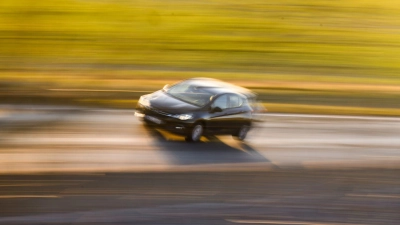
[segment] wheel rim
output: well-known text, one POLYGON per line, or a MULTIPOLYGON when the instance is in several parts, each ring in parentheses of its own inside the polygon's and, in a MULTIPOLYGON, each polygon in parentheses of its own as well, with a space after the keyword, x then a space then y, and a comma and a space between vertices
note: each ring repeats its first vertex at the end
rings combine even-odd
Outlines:
POLYGON ((246 137, 248 130, 249 132, 249 127, 245 125, 243 126, 242 126, 239 132, 239 135, 238 136, 240 140, 246 139, 244 138, 246 137))
POLYGON ((193 128, 192 135, 192 140, 194 141, 198 141, 200 138, 202 134, 203 129, 201 125, 197 125, 193 128))

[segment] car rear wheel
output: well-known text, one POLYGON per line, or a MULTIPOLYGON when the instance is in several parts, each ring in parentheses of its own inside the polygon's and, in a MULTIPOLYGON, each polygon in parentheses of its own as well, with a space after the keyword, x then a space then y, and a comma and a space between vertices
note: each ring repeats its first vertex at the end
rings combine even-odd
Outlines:
POLYGON ((193 128, 190 133, 185 139, 187 141, 191 141, 195 142, 199 141, 203 133, 203 126, 200 124, 196 124, 193 128))
POLYGON ((237 132, 238 133, 236 133, 232 136, 237 139, 242 141, 246 138, 247 134, 250 129, 250 126, 248 125, 242 125, 237 132))

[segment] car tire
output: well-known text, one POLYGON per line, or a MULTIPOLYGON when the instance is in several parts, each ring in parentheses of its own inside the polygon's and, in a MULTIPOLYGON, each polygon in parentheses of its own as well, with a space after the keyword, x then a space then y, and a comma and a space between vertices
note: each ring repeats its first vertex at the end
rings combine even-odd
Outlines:
POLYGON ((239 129, 233 136, 235 139, 242 141, 246 138, 247 134, 250 129, 250 126, 248 125, 242 125, 239 129))
POLYGON ((189 136, 186 136, 185 140, 189 142, 198 142, 203 134, 204 129, 202 124, 198 123, 194 125, 194 126, 188 135, 189 136))

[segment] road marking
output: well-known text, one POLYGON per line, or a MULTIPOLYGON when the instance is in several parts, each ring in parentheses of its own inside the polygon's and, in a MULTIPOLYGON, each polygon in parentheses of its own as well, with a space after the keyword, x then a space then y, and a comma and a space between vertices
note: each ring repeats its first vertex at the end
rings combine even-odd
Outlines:
POLYGON ((327 115, 307 114, 288 114, 270 113, 267 113, 263 114, 257 114, 257 115, 265 117, 286 117, 305 118, 321 118, 340 119, 351 119, 370 120, 376 120, 395 121, 400 121, 400 117, 392 117, 372 116, 355 116, 335 115, 327 115))
POLYGON ((334 223, 316 222, 311 222, 293 221, 283 221, 265 220, 234 220, 226 219, 226 221, 234 223, 245 224, 270 224, 289 225, 361 225, 359 224, 341 223, 334 223))
POLYGON ((0 195, 0 199, 17 198, 60 198, 60 196, 54 195, 0 195))
POLYGON ((376 194, 346 194, 346 196, 355 197, 364 197, 381 198, 400 198, 400 195, 392 195, 376 194))
POLYGON ((400 160, 400 156, 392 155, 385 156, 373 155, 363 155, 363 157, 367 157, 370 158, 370 157, 374 158, 378 158, 391 159, 397 159, 399 158, 400 160))
MULTIPOLYGON (((78 182, 74 181, 69 181, 68 180, 61 182, 49 183, 43 182, 45 183, 28 183, 10 184, 0 184, 0 187, 36 187, 53 186, 70 185, 78 185, 82 183, 82 181, 78 182)), ((90 181, 86 181, 84 182, 88 182, 90 181)), ((13 182, 15 182, 14 180, 13 182)))

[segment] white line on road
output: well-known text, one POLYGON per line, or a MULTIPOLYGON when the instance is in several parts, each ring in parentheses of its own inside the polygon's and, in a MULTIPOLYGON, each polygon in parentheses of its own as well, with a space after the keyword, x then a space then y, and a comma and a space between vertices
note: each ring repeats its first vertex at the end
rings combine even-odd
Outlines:
POLYGON ((0 199, 17 198, 60 198, 59 196, 55 195, 0 195, 0 199))
POLYGON ((345 119, 350 119, 369 120, 376 120, 395 121, 400 121, 400 117, 392 117, 372 116, 355 116, 335 115, 327 115, 307 114, 289 114, 271 113, 268 113, 264 114, 258 114, 259 116, 268 117, 286 117, 305 118, 316 118, 345 119))
POLYGON ((341 223, 334 223, 316 222, 311 222, 293 221, 283 221, 265 220, 236 220, 226 219, 226 221, 234 223, 245 224, 270 224, 289 225, 358 225, 360 224, 341 223))
POLYGON ((376 194, 348 194, 345 196, 356 197, 363 197, 380 198, 400 198, 400 195, 392 195, 376 194))

